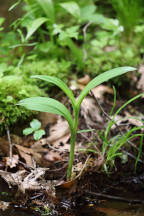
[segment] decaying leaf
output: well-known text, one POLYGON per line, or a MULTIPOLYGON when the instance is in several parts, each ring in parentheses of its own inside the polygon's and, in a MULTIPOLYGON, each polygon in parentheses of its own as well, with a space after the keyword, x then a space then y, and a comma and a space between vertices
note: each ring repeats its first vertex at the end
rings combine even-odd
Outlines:
POLYGON ((3 212, 4 211, 9 207, 10 203, 11 202, 8 202, 0 201, 0 208, 3 212))
POLYGON ((44 157, 44 159, 45 159, 52 162, 53 161, 62 160, 62 158, 58 152, 49 151, 44 157))
POLYGON ((42 125, 42 128, 44 128, 49 124, 53 124, 57 122, 58 116, 57 115, 45 112, 39 112, 38 117, 37 117, 40 121, 42 125))
POLYGON ((6 164, 6 166, 12 168, 16 167, 16 165, 17 165, 19 160, 19 156, 17 155, 13 155, 12 158, 8 157, 5 158, 6 164))
POLYGON ((36 168, 29 173, 24 170, 19 171, 15 173, 8 172, 0 170, 0 176, 8 183, 9 187, 13 186, 17 186, 19 191, 20 191, 23 193, 25 193, 26 190, 39 190, 43 189, 51 192, 52 194, 54 191, 53 186, 50 181, 48 182, 45 181, 44 178, 42 178, 47 170, 49 169, 47 168, 36 168))
POLYGON ((102 85, 100 85, 92 89, 92 91, 94 95, 96 98, 101 100, 102 102, 104 99, 104 95, 105 93, 112 94, 113 94, 113 89, 108 86, 102 85))
POLYGON ((15 145, 18 150, 19 153, 21 157, 25 160, 27 165, 30 167, 34 167, 33 159, 36 159, 34 160, 39 161, 41 159, 41 155, 38 153, 34 151, 34 149, 24 147, 20 145, 15 145))
POLYGON ((85 76, 79 79, 78 82, 79 83, 82 85, 86 85, 90 82, 90 78, 89 75, 85 75, 85 76))
POLYGON ((63 118, 59 118, 56 124, 50 128, 50 135, 47 139, 48 142, 51 143, 52 143, 62 137, 70 133, 69 126, 67 121, 62 119, 63 118))
POLYGON ((101 116, 100 109, 96 106, 95 101, 94 99, 90 97, 86 97, 83 101, 81 105, 81 114, 85 119, 87 123, 87 125, 91 125, 91 126, 95 124, 95 122, 103 122, 103 120, 101 116))

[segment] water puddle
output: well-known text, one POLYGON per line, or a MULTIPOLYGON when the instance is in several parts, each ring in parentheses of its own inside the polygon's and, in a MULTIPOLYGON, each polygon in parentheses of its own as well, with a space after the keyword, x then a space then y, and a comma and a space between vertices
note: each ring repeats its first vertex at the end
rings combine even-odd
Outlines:
POLYGON ((126 203, 122 202, 104 201, 103 204, 92 206, 94 205, 91 205, 84 207, 83 206, 77 210, 76 216, 144 216, 144 204, 138 205, 133 205, 126 203))

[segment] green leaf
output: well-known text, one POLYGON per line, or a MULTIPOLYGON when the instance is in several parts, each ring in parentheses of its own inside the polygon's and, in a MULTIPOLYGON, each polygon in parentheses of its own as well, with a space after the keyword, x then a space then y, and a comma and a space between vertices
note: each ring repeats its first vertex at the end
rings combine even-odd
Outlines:
POLYGON ((8 10, 9 11, 11 11, 21 3, 21 0, 19 0, 11 6, 8 10))
POLYGON ((33 133, 34 129, 33 131, 33 128, 27 128, 23 130, 23 135, 27 135, 26 136, 32 133, 33 133))
POLYGON ((61 8, 62 7, 63 8, 73 16, 76 18, 80 18, 80 10, 79 6, 76 2, 72 1, 68 1, 70 2, 60 3, 61 8))
POLYGON ((88 20, 86 19, 90 17, 95 13, 96 9, 96 6, 94 5, 88 5, 80 9, 81 19, 84 20, 88 20))
POLYGON ((30 123, 31 129, 32 127, 34 131, 40 129, 41 127, 41 122, 39 120, 35 119, 33 119, 30 123))
POLYGON ((71 27, 70 27, 66 29, 64 30, 66 31, 61 31, 59 35, 59 41, 61 41, 65 43, 65 40, 68 38, 73 38, 77 40, 78 38, 78 32, 79 26, 73 26, 71 27))
POLYGON ((24 106, 26 108, 30 110, 40 111, 43 112, 47 112, 60 115, 64 117, 68 122, 71 130, 73 129, 73 121, 71 115, 69 111, 63 104, 56 100, 51 98, 41 97, 33 97, 29 98, 19 101, 18 105, 24 106))
POLYGON ((28 27, 28 31, 25 39, 28 40, 34 33, 35 32, 36 32, 39 27, 48 20, 46 19, 48 18, 41 17, 39 18, 38 18, 34 20, 33 19, 28 27))
POLYGON ((79 97, 77 103, 78 108, 80 107, 81 103, 85 97, 89 92, 92 89, 102 83, 109 80, 110 79, 118 76, 123 74, 127 72, 136 70, 136 68, 130 67, 120 67, 113 69, 105 72, 99 75, 88 83, 88 85, 84 88, 79 97))
POLYGON ((85 129, 77 131, 77 133, 82 133, 95 131, 95 129, 85 129))
POLYGON ((76 103, 73 93, 63 81, 55 77, 43 75, 35 75, 31 77, 33 78, 37 78, 48 82, 54 84, 60 88, 67 96, 71 101, 74 108, 76 103))
POLYGON ((45 131, 42 129, 35 131, 34 134, 34 138, 35 140, 39 140, 44 134, 45 136, 45 131))
POLYGON ((106 19, 102 14, 96 13, 95 14, 96 6, 94 5, 88 5, 88 6, 81 8, 81 16, 80 14, 81 21, 88 22, 88 21, 90 22, 94 22, 92 23, 98 24, 105 23, 106 19))
POLYGON ((49 18, 52 23, 55 23, 55 12, 53 2, 52 0, 37 0, 37 1, 43 10, 47 17, 48 18, 49 18))
POLYGON ((4 24, 5 18, 1 17, 0 17, 0 26, 2 26, 3 22, 4 24))

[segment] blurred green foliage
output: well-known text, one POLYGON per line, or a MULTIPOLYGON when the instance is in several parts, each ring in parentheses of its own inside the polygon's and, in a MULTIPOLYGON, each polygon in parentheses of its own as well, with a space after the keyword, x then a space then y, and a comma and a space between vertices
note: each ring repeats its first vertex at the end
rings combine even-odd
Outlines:
MULTIPOLYGON (((6 33, 3 27, 5 19, 0 17, 0 82, 0 134, 6 126, 11 126, 20 119, 27 119, 32 113, 14 105, 20 100, 26 97, 30 97, 36 95, 45 95, 51 87, 44 82, 34 80, 29 77, 36 74, 56 76, 66 82, 73 73, 79 76, 83 76, 87 73, 92 77, 105 71, 120 66, 137 66, 142 63, 144 51, 144 24, 143 20, 144 16, 143 1, 125 0, 118 1, 114 0, 105 1, 103 0, 75 0, 71 1, 63 0, 51 0, 47 1, 33 0, 26 0, 23 2, 19 0, 10 8, 9 13, 14 10, 21 7, 22 13, 21 17, 15 20, 11 25, 6 33)), ((125 80, 118 78, 114 81, 116 85, 122 85, 125 80)))

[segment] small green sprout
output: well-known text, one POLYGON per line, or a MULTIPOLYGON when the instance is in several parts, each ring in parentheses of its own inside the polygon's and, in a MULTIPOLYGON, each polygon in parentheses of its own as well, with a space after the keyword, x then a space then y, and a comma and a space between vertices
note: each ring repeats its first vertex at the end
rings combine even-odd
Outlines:
POLYGON ((70 147, 70 152, 68 165, 67 174, 67 179, 68 181, 71 177, 73 161, 74 161, 74 154, 76 138, 78 125, 78 121, 80 109, 81 104, 84 98, 86 97, 90 90, 102 83, 109 80, 110 79, 118 76, 123 74, 127 72, 136 70, 135 68, 129 67, 120 67, 105 72, 99 75, 89 82, 85 88, 82 91, 79 96, 77 100, 75 98, 73 94, 73 93, 63 81, 55 77, 40 75, 31 76, 34 78, 37 78, 48 82, 57 85, 67 96, 71 102, 72 103, 73 111, 73 116, 69 111, 63 104, 56 100, 51 98, 41 97, 33 97, 29 98, 19 101, 18 105, 24 106, 24 107, 28 109, 37 111, 46 112, 57 114, 63 116, 67 121, 68 122, 71 134, 70 147))
POLYGON ((39 120, 35 119, 33 119, 30 123, 30 127, 29 128, 25 128, 23 131, 23 135, 27 135, 25 136, 32 134, 33 132, 33 136, 35 140, 39 140, 44 134, 45 136, 45 132, 42 128, 41 130, 41 122, 39 120))

